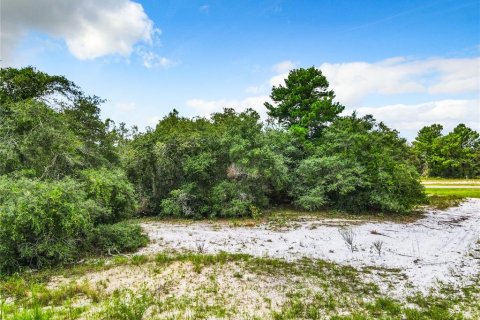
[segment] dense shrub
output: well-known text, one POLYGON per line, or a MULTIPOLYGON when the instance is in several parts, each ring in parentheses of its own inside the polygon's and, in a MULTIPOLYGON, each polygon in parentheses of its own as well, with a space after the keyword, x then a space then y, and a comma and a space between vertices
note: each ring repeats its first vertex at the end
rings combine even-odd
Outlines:
POLYGON ((210 120, 202 118, 193 119, 181 118, 175 111, 159 122, 155 130, 138 136, 131 142, 126 152, 125 164, 129 176, 136 186, 142 201, 144 213, 190 217, 233 216, 251 215, 250 207, 262 208, 267 206, 274 195, 284 189, 288 175, 288 169, 284 157, 273 150, 259 120, 259 115, 251 109, 238 114, 231 109, 227 109, 222 113, 213 114, 210 120))
POLYGON ((291 191, 296 205, 303 209, 314 210, 323 207, 331 207, 354 212, 372 210, 391 212, 407 212, 424 198, 423 188, 420 183, 418 174, 413 166, 408 161, 410 152, 405 140, 398 137, 398 132, 390 129, 381 123, 377 124, 371 116, 360 118, 355 115, 338 119, 329 127, 325 129, 323 137, 319 142, 315 154, 301 161, 294 175, 296 181, 292 185, 291 191))
POLYGON ((67 178, 61 181, 40 181, 23 178, 16 180, 5 177, 0 177, 0 273, 8 273, 16 271, 23 267, 36 268, 59 264, 70 263, 94 252, 98 253, 131 251, 146 244, 146 236, 142 234, 140 226, 118 224, 112 225, 96 225, 95 218, 104 215, 109 210, 102 201, 96 201, 88 196, 82 183, 67 178))
POLYGON ((55 264, 74 261, 86 245, 85 240, 93 228, 91 217, 92 214, 101 210, 95 202, 87 199, 86 194, 83 190, 81 184, 69 179, 64 181, 46 182, 25 179, 15 180, 4 178, 0 178, 0 272, 7 272, 14 271, 23 266, 38 268, 55 264))
MULTIPOLYGON (((272 118, 265 124, 261 122, 259 114, 251 109, 238 113, 231 109, 212 114, 210 118, 182 118, 175 110, 159 122, 155 129, 149 129, 144 133, 128 132, 122 124, 117 129, 110 120, 101 121, 99 106, 103 101, 95 96, 87 96, 73 83, 63 77, 46 75, 31 68, 18 69, 5 68, 0 70, 0 272, 11 272, 23 267, 39 267, 70 262, 91 253, 110 253, 135 250, 147 242, 139 227, 124 223, 114 224, 132 216, 135 212, 192 218, 258 216, 262 209, 274 205, 290 204, 309 210, 332 207, 354 212, 372 210, 395 212, 409 211, 424 196, 418 175, 410 163, 413 156, 404 139, 381 123, 377 124, 371 117, 339 116, 344 107, 334 100, 335 96, 322 73, 314 68, 293 70, 283 86, 274 87, 271 94, 274 105, 266 104, 272 118)), ((444 138, 436 153, 432 153, 423 137, 416 146, 417 162, 450 175, 475 174, 478 170, 478 134, 462 125, 444 138)))
POLYGON ((88 198, 93 200, 101 206, 103 210, 97 215, 93 217, 95 223, 114 223, 129 218, 134 214, 137 205, 137 201, 133 187, 127 178, 122 169, 112 169, 102 168, 100 169, 90 169, 81 171, 80 178, 84 183, 88 198))
POLYGON ((114 254, 124 252, 132 252, 144 246, 148 243, 148 238, 142 231, 141 226, 125 222, 121 222, 115 224, 107 225, 103 224, 98 226, 93 229, 89 239, 89 244, 93 251, 100 254, 114 254))

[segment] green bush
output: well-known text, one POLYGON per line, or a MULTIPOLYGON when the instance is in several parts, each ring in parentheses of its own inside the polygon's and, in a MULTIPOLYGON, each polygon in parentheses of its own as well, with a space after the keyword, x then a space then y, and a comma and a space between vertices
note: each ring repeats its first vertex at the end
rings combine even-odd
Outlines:
POLYGON ((75 260, 85 247, 85 240, 93 228, 91 216, 102 209, 92 200, 88 200, 81 184, 69 179, 61 181, 46 182, 24 179, 16 180, 0 177, 0 272, 11 272, 23 267, 39 268, 54 264, 71 262, 75 260))
POLYGON ((84 184, 70 179, 65 179, 61 181, 40 181, 23 178, 14 179, 3 176, 0 181, 0 273, 11 273, 23 268, 40 268, 60 264, 71 263, 91 253, 115 253, 135 250, 147 243, 147 237, 143 235, 139 226, 123 223, 108 225, 97 225, 94 219, 104 215, 110 210, 102 200, 89 197, 84 184))
POLYGON ((221 113, 214 113, 210 119, 200 118, 190 119, 179 117, 177 112, 173 112, 158 123, 155 130, 137 136, 126 148, 124 161, 130 178, 134 183, 147 213, 195 218, 219 216, 226 217, 252 215, 251 206, 262 208, 268 206, 273 195, 280 194, 285 187, 288 177, 288 168, 285 162, 285 157, 273 150, 268 137, 263 130, 263 126, 257 113, 251 109, 238 113, 231 109, 226 109, 221 113))
POLYGON ((125 252, 132 252, 144 246, 148 243, 148 237, 143 232, 141 226, 125 222, 115 223, 117 224, 105 225, 100 225, 94 228, 89 240, 89 246, 99 254, 111 254, 125 252))
POLYGON ((93 217, 95 223, 114 223, 131 217, 135 212, 137 205, 137 200, 135 194, 134 188, 127 178, 124 172, 120 169, 112 169, 103 168, 99 169, 89 169, 81 172, 80 177, 84 183, 88 198, 93 200, 103 208, 99 215, 93 217))
POLYGON ((380 211, 401 213, 409 211, 424 198, 424 192, 415 168, 409 162, 410 152, 405 140, 399 137, 397 132, 388 128, 383 123, 377 123, 370 115, 359 119, 355 114, 351 116, 337 119, 331 126, 324 129, 323 136, 316 143, 316 149, 314 154, 299 162, 299 166, 294 171, 294 182, 291 186, 290 192, 297 207, 308 210, 316 210, 326 206, 352 212, 380 211))

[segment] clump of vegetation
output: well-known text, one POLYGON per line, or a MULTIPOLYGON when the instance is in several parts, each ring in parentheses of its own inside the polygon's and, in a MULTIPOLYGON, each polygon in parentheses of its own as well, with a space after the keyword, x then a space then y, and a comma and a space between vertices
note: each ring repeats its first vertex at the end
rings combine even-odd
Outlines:
POLYGON ((108 208, 88 197, 83 185, 77 181, 70 179, 47 182, 23 178, 16 180, 5 177, 0 177, 0 257, 0 272, 10 273, 24 267, 37 268, 58 264, 71 263, 92 252, 114 252, 133 251, 146 244, 146 239, 139 226, 126 224, 104 225, 97 224, 95 218, 104 213, 108 208))
POLYGON ((332 125, 325 129, 314 150, 313 154, 300 161, 298 166, 294 172, 294 183, 290 192, 294 198, 294 202, 301 208, 309 210, 316 210, 326 205, 350 212, 380 211, 389 212, 406 212, 423 199, 423 188, 419 182, 419 176, 414 167, 409 164, 408 159, 409 150, 405 140, 398 137, 398 132, 390 129, 381 123, 377 124, 371 116, 360 118, 354 115, 336 120, 332 125))
POLYGON ((0 181, 0 257, 0 272, 12 272, 23 266, 39 268, 54 264, 74 261, 85 245, 86 238, 93 228, 91 216, 102 209, 95 202, 88 200, 80 184, 72 180, 67 180, 55 182, 43 182, 27 179, 15 180, 3 177, 0 181))
POLYGON ((342 238, 352 253, 353 252, 354 252, 356 248, 355 243, 355 234, 353 230, 348 228, 342 228, 338 230, 342 238))
POLYGON ((380 240, 378 240, 373 242, 372 246, 375 250, 380 257, 382 254, 383 246, 384 242, 380 240))
POLYGON ((415 161, 418 169, 424 176, 448 178, 461 178, 466 179, 480 176, 480 134, 463 124, 459 124, 448 134, 442 135, 443 126, 438 123, 422 128, 415 139, 412 149, 415 155, 415 161))
POLYGON ((88 198, 93 200, 100 205, 103 209, 99 214, 93 217, 96 223, 115 223, 132 217, 136 211, 137 207, 137 200, 133 185, 128 180, 123 170, 117 168, 113 169, 102 168, 98 169, 88 169, 80 172, 80 181, 82 181, 88 198))
POLYGON ((0 257, 0 273, 11 273, 23 268, 40 268, 52 265, 70 263, 95 252, 132 251, 145 244, 146 240, 139 227, 130 225, 102 225, 114 223, 132 216, 136 209, 137 203, 134 188, 119 165, 119 150, 122 140, 121 135, 109 120, 103 122, 99 116, 101 99, 95 96, 87 96, 72 82, 60 76, 51 76, 29 67, 21 69, 7 68, 0 70, 0 257))
POLYGON ((95 228, 93 230, 88 240, 88 244, 92 251, 101 254, 108 254, 108 255, 126 252, 133 252, 144 246, 148 243, 148 238, 142 231, 141 227, 138 225, 125 222, 121 222, 114 224, 105 224, 99 225, 95 228))

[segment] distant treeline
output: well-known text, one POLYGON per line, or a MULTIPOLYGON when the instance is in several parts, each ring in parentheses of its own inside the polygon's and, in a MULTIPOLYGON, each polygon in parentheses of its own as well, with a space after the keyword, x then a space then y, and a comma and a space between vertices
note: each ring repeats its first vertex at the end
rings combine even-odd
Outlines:
POLYGON ((210 118, 183 118, 174 110, 160 121, 155 128, 142 133, 100 118, 100 106, 103 100, 86 94, 72 82, 61 76, 51 76, 30 67, 21 69, 7 68, 0 70, 0 258, 0 272, 12 272, 24 267, 37 267, 74 261, 84 255, 112 253, 133 250, 147 243, 139 227, 122 221, 138 214, 197 218, 257 216, 271 206, 290 206, 303 210, 337 209, 352 212, 406 213, 425 198, 419 179, 420 174, 451 177, 479 176, 479 134, 461 124, 451 133, 442 137, 440 125, 435 125, 422 129, 412 147, 393 130, 369 116, 339 116, 345 107, 334 101, 335 95, 321 71, 314 68, 292 70, 283 86, 273 87, 271 97, 275 104, 265 103, 270 119, 264 124, 254 109, 239 113, 231 109, 212 114, 210 118))
POLYGON ((424 127, 419 131, 412 148, 415 156, 414 160, 417 168, 423 176, 450 178, 474 178, 480 176, 480 142, 479 133, 461 124, 454 128, 452 132, 442 136, 443 127, 437 123, 432 125, 424 127))

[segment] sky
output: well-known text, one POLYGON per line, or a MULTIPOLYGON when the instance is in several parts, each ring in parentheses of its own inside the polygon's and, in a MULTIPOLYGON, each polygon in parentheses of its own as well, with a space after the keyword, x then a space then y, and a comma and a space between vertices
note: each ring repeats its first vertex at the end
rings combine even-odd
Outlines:
POLYGON ((102 106, 102 117, 142 128, 154 125, 174 108, 184 116, 206 116, 230 106, 239 111, 249 108, 256 109, 265 119, 266 113, 263 103, 268 101, 272 86, 282 84, 289 71, 296 68, 314 66, 322 70, 336 94, 336 99, 346 107, 344 113, 372 114, 376 119, 399 131, 401 136, 411 141, 421 127, 435 123, 443 124, 446 133, 461 122, 478 131, 480 127, 480 0, 394 1, 385 0, 346 1, 340 0, 262 1, 128 0, 0 0, 0 51, 1 67, 17 67, 32 66, 50 74, 63 75, 77 84, 88 94, 95 94, 107 100, 102 106))

